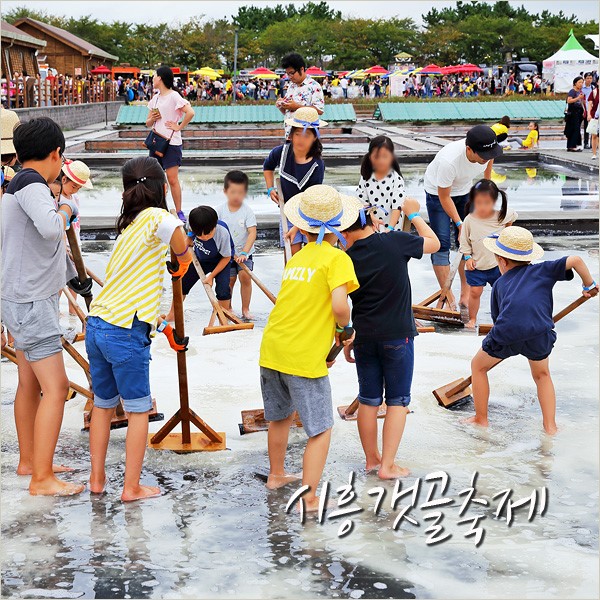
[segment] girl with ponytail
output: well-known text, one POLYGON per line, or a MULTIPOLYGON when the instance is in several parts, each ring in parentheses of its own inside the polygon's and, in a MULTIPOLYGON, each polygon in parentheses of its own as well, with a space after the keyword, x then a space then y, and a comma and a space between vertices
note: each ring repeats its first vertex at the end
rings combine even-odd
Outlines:
MULTIPOLYGON (((128 414, 124 484, 121 499, 126 502, 160 495, 160 488, 140 485, 140 476, 148 436, 148 412, 153 408, 149 380, 150 334, 157 324, 166 254, 170 246, 177 258, 173 263, 168 261, 166 265, 173 278, 179 278, 186 272, 191 261, 191 254, 181 221, 168 212, 166 202, 167 184, 165 174, 157 160, 151 157, 140 157, 128 161, 121 170, 124 190, 122 209, 117 221, 118 237, 106 270, 105 285, 92 303, 87 321, 85 342, 90 366, 94 400, 90 429, 91 474, 89 485, 91 493, 103 493, 106 485, 105 464, 113 412, 121 399, 128 414)), ((158 319, 158 330, 166 335, 172 348, 177 351, 186 351, 188 338, 179 339, 165 321, 158 319)))

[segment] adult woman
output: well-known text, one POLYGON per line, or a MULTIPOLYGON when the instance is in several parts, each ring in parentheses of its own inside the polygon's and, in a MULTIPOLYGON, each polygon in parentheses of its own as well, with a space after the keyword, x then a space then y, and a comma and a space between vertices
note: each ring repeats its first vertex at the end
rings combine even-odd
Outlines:
POLYGON ((564 134, 567 138, 567 151, 578 152, 583 151, 579 147, 582 141, 581 136, 581 125, 584 117, 585 109, 585 95, 581 90, 584 81, 582 76, 576 76, 573 81, 573 88, 569 91, 567 99, 567 109, 565 113, 565 123, 564 134))
POLYGON ((182 211, 181 188, 178 175, 182 160, 182 139, 181 132, 193 118, 195 113, 189 102, 173 89, 174 78, 172 70, 166 66, 162 66, 157 69, 153 79, 153 88, 159 92, 148 102, 149 113, 146 122, 146 127, 151 127, 160 135, 169 139, 169 146, 164 156, 158 157, 151 151, 149 156, 154 156, 165 171, 177 213, 178 217, 185 222, 185 216, 182 211), (183 121, 179 122, 183 116, 183 121))

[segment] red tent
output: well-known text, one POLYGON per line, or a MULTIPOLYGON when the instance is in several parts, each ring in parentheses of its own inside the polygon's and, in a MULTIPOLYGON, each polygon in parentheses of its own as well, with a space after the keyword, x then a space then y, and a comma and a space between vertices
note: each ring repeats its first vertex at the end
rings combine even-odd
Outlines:
POLYGON ((311 66, 306 70, 306 74, 312 77, 323 77, 327 76, 327 73, 321 69, 315 66, 311 66))
POLYGON ((442 71, 440 67, 434 64, 430 64, 423 68, 420 72, 421 75, 426 74, 442 74, 442 71))
POLYGON ((386 69, 379 65, 375 65, 364 71, 365 74, 372 75, 385 75, 389 73, 386 69))
POLYGON ((468 64, 458 65, 455 67, 457 72, 480 72, 483 70, 479 67, 471 63, 466 63, 468 64))
POLYGON ((443 75, 452 74, 457 72, 457 67, 453 66, 444 66, 446 67, 441 67, 441 69, 440 70, 443 75))
POLYGON ((96 75, 109 75, 112 73, 111 69, 110 69, 104 65, 101 65, 91 70, 91 74, 96 75))
POLYGON ((259 77, 263 76, 272 77, 274 76, 276 78, 278 77, 276 73, 267 68, 263 67, 258 67, 260 68, 255 69, 248 74, 252 77, 259 77))
POLYGON ((351 71, 339 71, 335 74, 339 77, 343 77, 349 73, 351 71))

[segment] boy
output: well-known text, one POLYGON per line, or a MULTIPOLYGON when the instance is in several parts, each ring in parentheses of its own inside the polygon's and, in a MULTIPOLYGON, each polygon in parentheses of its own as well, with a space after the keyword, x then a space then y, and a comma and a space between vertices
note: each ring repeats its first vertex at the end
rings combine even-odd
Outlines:
POLYGON ((232 294, 238 275, 240 280, 242 308, 242 314, 245 320, 251 320, 250 303, 252 291, 252 282, 250 276, 239 266, 243 262, 249 269, 253 271, 253 260, 254 244, 257 234, 257 225, 256 218, 252 210, 244 201, 248 191, 248 177, 243 171, 235 170, 227 173, 224 180, 224 192, 228 201, 217 207, 218 218, 228 226, 235 248, 235 256, 231 263, 230 274, 230 289, 232 294))
POLYGON ((354 265, 360 288, 350 294, 352 301, 352 320, 356 335, 354 342, 343 349, 347 362, 356 362, 359 387, 358 429, 366 459, 366 471, 377 470, 380 479, 395 479, 409 474, 409 470, 394 464, 409 408, 414 362, 413 338, 417 335, 412 308, 411 290, 407 262, 412 258, 419 259, 438 250, 441 244, 434 232, 419 215, 419 203, 413 199, 405 199, 402 209, 417 230, 417 236, 401 231, 394 231, 385 235, 376 234, 370 215, 364 215, 342 233, 347 241, 347 252, 354 265), (383 452, 379 452, 377 440, 377 411, 383 400, 384 387, 387 409, 383 429, 383 452))
POLYGON ((333 246, 339 239, 345 244, 340 232, 357 220, 362 205, 354 198, 340 195, 335 189, 324 185, 315 185, 291 198, 285 205, 285 216, 308 237, 309 243, 289 260, 284 270, 281 288, 264 332, 260 352, 261 387, 265 411, 265 419, 269 421, 268 448, 270 467, 267 489, 276 489, 298 478, 285 472, 284 465, 289 431, 294 411, 298 411, 308 438, 303 460, 302 484, 310 487, 304 498, 306 511, 318 510, 317 487, 323 471, 329 448, 333 418, 331 391, 327 371, 326 358, 334 336, 339 344, 339 335, 351 320, 347 295, 359 287, 350 257, 333 246))
POLYGON ((572 280, 574 269, 583 281, 583 295, 587 297, 598 295, 598 287, 582 259, 575 255, 531 265, 531 261, 541 258, 544 251, 538 244, 534 243, 532 233, 515 225, 503 230, 498 237, 491 237, 484 240, 485 247, 495 254, 501 275, 492 288, 491 311, 494 326, 483 341, 482 347, 472 360, 472 388, 476 414, 465 422, 488 427, 488 415, 489 385, 487 372, 502 360, 520 354, 528 359, 533 379, 536 383, 538 398, 542 412, 544 430, 551 435, 556 433, 555 413, 556 405, 555 391, 549 370, 549 356, 556 340, 552 317, 553 307, 552 289, 557 281, 572 280))
POLYGON ((66 285, 66 251, 63 239, 65 230, 78 215, 76 203, 62 198, 57 209, 48 184, 57 178, 61 170, 65 139, 59 126, 49 118, 37 118, 18 126, 14 133, 14 144, 19 161, 23 168, 12 179, 2 199, 2 318, 13 339, 17 357, 19 377, 14 409, 20 455, 17 474, 31 476, 29 491, 31 495, 72 495, 83 491, 84 485, 69 483, 57 478, 54 473, 71 469, 53 465, 53 458, 60 430, 69 384, 63 360, 59 319, 59 291, 66 285))
MULTIPOLYGON (((220 305, 224 308, 231 308, 231 293, 229 284, 230 264, 235 253, 233 241, 226 223, 220 221, 214 208, 207 206, 199 206, 191 211, 188 218, 188 224, 191 231, 188 235, 190 239, 189 244, 194 246, 194 251, 206 276, 204 282, 211 286, 215 283, 215 293, 220 305)), ((182 279, 182 289, 184 300, 199 279, 198 273, 192 264, 182 279)), ((168 314, 165 318, 168 322, 174 320, 173 304, 168 314)))

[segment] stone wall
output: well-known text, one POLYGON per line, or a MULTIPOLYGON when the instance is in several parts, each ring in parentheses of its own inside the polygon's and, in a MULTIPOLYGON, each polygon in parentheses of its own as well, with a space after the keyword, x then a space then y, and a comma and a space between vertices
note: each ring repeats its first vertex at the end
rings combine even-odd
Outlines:
POLYGON ((119 101, 113 102, 103 102, 74 105, 31 108, 16 109, 17 114, 22 122, 34 118, 43 116, 52 118, 64 130, 70 130, 94 124, 114 121, 123 102, 119 101))

